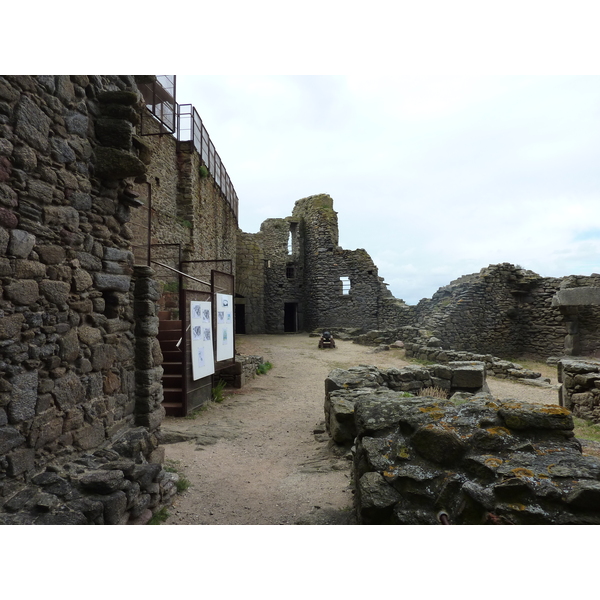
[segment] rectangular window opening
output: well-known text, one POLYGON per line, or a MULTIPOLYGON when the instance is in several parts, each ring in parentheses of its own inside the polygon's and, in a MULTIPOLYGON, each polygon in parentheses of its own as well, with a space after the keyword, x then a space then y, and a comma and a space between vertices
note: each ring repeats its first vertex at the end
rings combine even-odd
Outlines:
POLYGON ((340 277, 340 280, 342 284, 342 294, 347 295, 350 293, 351 289, 351 283, 349 277, 340 277))

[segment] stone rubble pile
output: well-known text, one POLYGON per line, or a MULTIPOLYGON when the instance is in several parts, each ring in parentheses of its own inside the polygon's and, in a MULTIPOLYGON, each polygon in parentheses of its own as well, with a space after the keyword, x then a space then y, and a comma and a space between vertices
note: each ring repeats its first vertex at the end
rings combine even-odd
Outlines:
POLYGON ((61 463, 54 461, 47 464, 45 470, 32 477, 28 483, 4 502, 0 512, 0 524, 23 525, 35 524, 52 525, 83 525, 90 524, 103 525, 146 524, 151 518, 154 510, 170 503, 177 490, 178 475, 162 469, 161 464, 164 452, 162 448, 150 455, 151 463, 143 457, 156 444, 145 427, 130 430, 109 446, 61 463))

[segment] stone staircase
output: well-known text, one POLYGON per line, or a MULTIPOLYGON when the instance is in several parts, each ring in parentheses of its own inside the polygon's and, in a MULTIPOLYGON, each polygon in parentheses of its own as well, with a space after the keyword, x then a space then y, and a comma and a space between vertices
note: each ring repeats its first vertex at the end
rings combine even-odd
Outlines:
POLYGON ((163 356, 163 394, 164 398, 163 403, 167 416, 185 416, 185 404, 183 396, 183 342, 181 351, 176 345, 182 335, 181 330, 182 325, 180 320, 171 320, 169 312, 158 312, 159 320, 159 329, 158 338, 163 356))

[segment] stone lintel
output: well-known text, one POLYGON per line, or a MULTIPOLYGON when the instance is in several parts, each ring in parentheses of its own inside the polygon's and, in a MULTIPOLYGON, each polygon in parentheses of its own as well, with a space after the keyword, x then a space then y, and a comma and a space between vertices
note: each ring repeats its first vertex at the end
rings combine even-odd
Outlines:
POLYGON ((552 306, 596 306, 600 305, 600 287, 587 286, 587 287, 570 288, 561 290, 552 298, 552 306))

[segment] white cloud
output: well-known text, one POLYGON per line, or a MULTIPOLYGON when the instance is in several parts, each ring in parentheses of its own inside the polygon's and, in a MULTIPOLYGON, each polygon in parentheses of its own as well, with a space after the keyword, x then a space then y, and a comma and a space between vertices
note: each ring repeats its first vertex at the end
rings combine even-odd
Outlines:
POLYGON ((413 303, 456 278, 497 262, 513 262, 548 276, 600 269, 593 266, 596 241, 574 239, 590 228, 598 203, 600 184, 596 163, 600 150, 600 77, 531 77, 369 76, 362 73, 350 76, 284 77, 179 77, 179 102, 193 102, 202 117, 240 196, 240 226, 246 231, 257 231, 264 218, 289 216, 297 199, 317 193, 330 193, 339 216, 341 245, 347 249, 364 248, 370 253, 394 295, 413 303))

